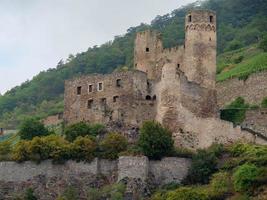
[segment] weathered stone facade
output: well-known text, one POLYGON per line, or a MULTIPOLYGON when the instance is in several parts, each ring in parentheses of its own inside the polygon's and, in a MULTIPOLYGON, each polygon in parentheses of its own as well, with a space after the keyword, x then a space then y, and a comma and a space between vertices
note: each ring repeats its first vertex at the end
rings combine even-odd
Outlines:
POLYGON ((219 120, 215 79, 216 71, 216 16, 214 12, 210 11, 198 11, 190 11, 185 18, 185 42, 183 46, 175 47, 168 49, 164 49, 162 43, 160 34, 152 30, 137 33, 134 52, 134 70, 126 72, 117 72, 107 75, 100 75, 84 76, 74 80, 67 81, 65 85, 65 107, 64 118, 67 123, 72 123, 80 121, 85 121, 93 123, 97 122, 104 123, 108 125, 114 124, 130 129, 138 127, 146 120, 155 120, 161 123, 172 131, 175 139, 176 145, 194 148, 204 148, 216 141, 225 143, 232 142, 241 138, 254 142, 256 141, 253 135, 246 133, 239 128, 235 128, 232 124, 219 120))
POLYGON ((247 80, 240 80, 236 78, 221 82, 218 82, 216 85, 218 104, 219 108, 223 108, 227 105, 231 103, 233 101, 238 97, 243 97, 247 103, 253 104, 256 105, 260 105, 262 101, 266 96, 267 98, 267 73, 266 71, 264 72, 256 73, 249 76, 247 80))
MULTIPOLYGON (((165 158, 160 161, 150 161, 145 157, 120 157, 119 160, 108 160, 96 159, 89 163, 77 163, 73 161, 68 161, 63 165, 53 165, 50 160, 44 161, 38 165, 31 162, 18 163, 12 162, 0 162, 0 199, 10 200, 17 196, 21 197, 27 188, 32 188, 36 196, 41 200, 54 200, 60 195, 69 187, 75 188, 79 195, 79 199, 87 199, 87 193, 89 188, 95 188, 102 187, 103 185, 115 183, 121 181, 126 183, 127 187, 134 186, 135 183, 141 184, 147 187, 149 179, 149 184, 156 186, 172 183, 180 183, 187 175, 191 163, 190 159, 180 158, 165 158)), ((128 196, 132 196, 133 189, 132 191, 129 187, 128 196)))

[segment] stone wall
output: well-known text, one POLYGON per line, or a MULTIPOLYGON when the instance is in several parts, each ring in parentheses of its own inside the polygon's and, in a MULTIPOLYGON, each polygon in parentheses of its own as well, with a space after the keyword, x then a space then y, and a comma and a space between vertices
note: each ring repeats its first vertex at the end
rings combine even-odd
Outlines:
POLYGON ((65 122, 70 124, 75 122, 84 121, 92 123, 102 123, 107 124, 111 122, 129 125, 138 125, 145 120, 152 119, 154 118, 155 112, 153 99, 147 99, 146 96, 154 96, 150 92, 148 87, 146 74, 140 71, 129 71, 127 72, 119 72, 106 75, 101 75, 101 74, 90 76, 84 76, 77 79, 66 81, 65 86, 65 94, 64 101, 65 105, 64 114, 64 118, 65 122), (99 88, 99 84, 101 84, 101 88, 99 88))
POLYGON ((19 163, 11 162, 0 162, 0 199, 10 200, 17 196, 21 196, 27 188, 32 188, 39 200, 54 200, 70 186, 77 190, 81 199, 86 199, 87 191, 89 187, 101 187, 107 184, 111 184, 121 180, 130 179, 139 180, 145 184, 148 180, 152 180, 151 184, 157 185, 162 185, 174 182, 179 183, 185 178, 188 172, 191 162, 189 159, 181 158, 165 158, 160 161, 150 161, 145 157, 120 157, 119 159, 114 161, 98 159, 93 160, 91 163, 68 161, 63 165, 55 165, 50 161, 43 161, 40 165, 30 162, 19 163))
POLYGON ((257 73, 250 75, 247 80, 240 80, 237 78, 232 79, 221 82, 218 82, 216 85, 218 104, 220 108, 222 108, 233 101, 238 97, 243 97, 247 103, 254 104, 260 104, 264 97, 267 97, 267 71, 259 73, 257 73))

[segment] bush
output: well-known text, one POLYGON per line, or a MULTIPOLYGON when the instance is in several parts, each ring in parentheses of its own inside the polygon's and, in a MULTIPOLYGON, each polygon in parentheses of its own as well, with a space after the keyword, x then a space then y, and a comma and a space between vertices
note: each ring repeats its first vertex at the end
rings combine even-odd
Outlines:
POLYGON ((227 193, 231 192, 232 189, 231 178, 230 174, 226 172, 219 172, 217 173, 212 175, 212 177, 210 183, 211 189, 214 195, 218 197, 221 197, 227 193))
POLYGON ((19 135, 21 139, 26 140, 30 140, 37 136, 45 136, 49 135, 49 132, 44 126, 41 122, 36 119, 30 118, 31 119, 26 119, 21 125, 19 131, 19 135))
POLYGON ((260 42, 259 47, 265 52, 267 52, 267 34, 265 34, 260 42))
POLYGON ((261 174, 261 170, 259 168, 252 164, 243 164, 243 165, 237 168, 233 175, 234 187, 237 192, 244 192, 248 191, 256 184, 257 180, 261 174))
POLYGON ((125 151, 127 148, 128 143, 126 138, 120 134, 116 133, 109 133, 103 140, 100 144, 100 148, 103 153, 103 157, 106 158, 110 159, 114 159, 118 158, 118 154, 121 152, 125 151))
POLYGON ((210 199, 209 194, 209 192, 205 189, 207 188, 201 187, 196 188, 192 187, 182 187, 172 192, 169 192, 167 196, 166 200, 208 200, 210 199))
POLYGON ((32 188, 29 188, 25 191, 25 195, 24 200, 37 200, 37 198, 34 194, 34 192, 32 188))
POLYGON ((60 136, 52 135, 44 137, 35 137, 33 140, 29 141, 21 141, 15 145, 13 152, 13 160, 21 162, 22 161, 31 160, 37 162, 48 159, 53 159, 54 162, 61 162, 70 158, 70 145, 65 139, 60 136))
POLYGON ((267 97, 266 97, 262 100, 261 104, 262 109, 263 108, 267 108, 267 97))
POLYGON ((209 178, 217 169, 216 167, 217 163, 217 159, 214 153, 215 152, 209 152, 205 150, 199 150, 198 149, 197 154, 193 155, 192 160, 192 165, 189 171, 188 180, 191 183, 207 183, 209 182, 209 178))
POLYGON ((5 160, 9 160, 10 158, 10 153, 12 152, 12 148, 11 143, 10 141, 3 141, 5 142, 0 142, 0 159, 1 161, 5 160))
POLYGON ((74 141, 77 137, 82 136, 86 136, 86 135, 90 136, 94 136, 94 137, 105 132, 105 126, 104 126, 100 124, 95 124, 91 125, 87 124, 84 122, 78 122, 80 123, 73 124, 69 126, 65 129, 64 134, 66 135, 66 139, 69 141, 74 141))
POLYGON ((245 103, 245 101, 242 97, 238 97, 237 99, 227 106, 226 105, 226 109, 221 111, 221 119, 233 122, 235 124, 240 124, 244 121, 245 117, 246 111, 249 107, 249 105, 245 103))
POLYGON ((72 153, 72 158, 79 161, 83 160, 86 161, 90 161, 94 158, 94 154, 96 149, 96 143, 88 136, 83 137, 79 136, 80 137, 76 138, 72 145, 71 151, 72 153))
POLYGON ((171 132, 163 127, 157 122, 151 121, 146 121, 148 122, 144 122, 142 126, 140 131, 141 133, 138 142, 139 147, 140 147, 144 154, 150 158, 155 159, 160 159, 165 156, 169 155, 173 152, 174 148, 173 143, 174 145, 174 141, 173 141, 171 132))
POLYGON ((25 141, 21 140, 23 141, 18 142, 14 147, 12 154, 12 160, 14 160, 20 162, 24 161, 29 160, 29 149, 30 141, 25 141))

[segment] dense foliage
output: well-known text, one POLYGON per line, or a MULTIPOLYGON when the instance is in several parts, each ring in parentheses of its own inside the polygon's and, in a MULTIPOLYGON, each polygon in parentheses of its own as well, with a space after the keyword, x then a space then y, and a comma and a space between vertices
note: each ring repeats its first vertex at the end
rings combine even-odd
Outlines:
POLYGON ((21 139, 26 140, 30 140, 37 136, 45 136, 49 134, 48 128, 47 130, 44 125, 38 120, 36 119, 30 118, 23 121, 23 122, 20 127, 19 131, 19 135, 21 139))
MULTIPOLYGON (((266 189, 267 171, 267 146, 241 143, 238 143, 226 146, 222 149, 219 145, 214 145, 213 148, 207 149, 204 151, 214 154, 217 158, 221 158, 220 163, 212 163, 218 167, 217 170, 213 170, 212 174, 209 179, 206 177, 207 181, 205 185, 191 185, 181 186, 177 185, 176 188, 166 189, 160 189, 152 196, 151 200, 195 200, 193 199, 202 200, 218 200, 229 199, 233 200, 264 199, 267 197, 264 191, 266 189)), ((197 170, 204 175, 207 165, 202 165, 202 167, 194 166, 199 168, 197 170)), ((202 155, 203 151, 196 153, 202 155)), ((200 159, 199 162, 201 165, 200 159)))
POLYGON ((102 142, 100 144, 100 148, 103 153, 102 156, 105 158, 111 159, 115 159, 118 158, 119 153, 125 151, 127 148, 128 143, 126 138, 122 135, 118 133, 108 133, 110 134, 106 135, 102 142))
POLYGON ((225 109, 223 110, 221 110, 221 119, 233 122, 235 124, 240 124, 244 121, 246 112, 249 107, 250 107, 249 105, 245 103, 245 101, 242 97, 238 97, 238 98, 231 103, 232 104, 227 105, 225 109))
POLYGON ((201 3, 190 4, 181 8, 175 10, 171 13, 163 16, 158 16, 152 21, 150 25, 142 24, 136 27, 132 27, 128 29, 126 34, 122 36, 116 36, 113 41, 102 45, 89 48, 86 52, 80 53, 74 56, 70 55, 66 61, 59 62, 56 68, 41 72, 30 81, 27 81, 20 85, 12 89, 2 96, 0 96, 0 125, 9 128, 13 128, 17 126, 25 116, 32 115, 41 118, 63 111, 63 102, 64 80, 69 79, 82 74, 99 73, 110 73, 115 69, 119 69, 127 67, 132 69, 133 63, 133 49, 134 39, 136 32, 149 28, 155 29, 162 32, 162 36, 165 47, 169 47, 179 44, 183 44, 184 36, 184 16, 189 9, 196 8, 211 9, 217 11, 218 25, 218 54, 231 50, 243 47, 260 42, 264 45, 264 39, 262 39, 267 30, 266 19, 267 2, 260 0, 208 0, 201 3))
POLYGON ((146 121, 148 122, 144 122, 140 130, 140 134, 138 142, 138 144, 143 153, 150 158, 155 159, 159 159, 172 153, 174 149, 174 141, 173 141, 171 132, 167 129, 161 126, 161 124, 157 122, 153 121, 146 121))
POLYGON ((64 133, 68 141, 74 141, 77 137, 82 136, 92 136, 94 137, 105 132, 105 126, 101 124, 88 124, 84 122, 80 122, 75 124, 69 125, 69 126, 65 128, 64 133))

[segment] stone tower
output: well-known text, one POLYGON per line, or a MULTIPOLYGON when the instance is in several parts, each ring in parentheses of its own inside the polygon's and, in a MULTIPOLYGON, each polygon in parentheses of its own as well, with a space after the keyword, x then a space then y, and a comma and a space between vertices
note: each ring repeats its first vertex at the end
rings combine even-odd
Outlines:
POLYGON ((184 61, 186 66, 185 73, 189 81, 197 82, 201 86, 210 89, 215 89, 216 64, 216 15, 214 12, 210 11, 195 10, 190 12, 186 15, 185 22, 185 50, 184 61))
POLYGON ((157 31, 147 30, 136 34, 134 53, 134 65, 135 69, 142 71, 147 73, 148 77, 148 79, 155 79, 155 76, 157 64, 157 60, 161 54, 163 50, 163 47, 161 39, 161 35, 157 31))

